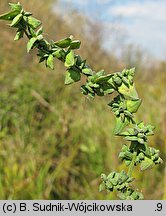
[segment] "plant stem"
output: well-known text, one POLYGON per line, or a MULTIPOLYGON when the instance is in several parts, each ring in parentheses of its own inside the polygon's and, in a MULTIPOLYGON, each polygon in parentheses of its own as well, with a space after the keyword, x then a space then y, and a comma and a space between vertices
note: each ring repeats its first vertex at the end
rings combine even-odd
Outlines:
POLYGON ((127 173, 130 178, 132 176, 132 174, 134 167, 135 161, 137 156, 137 152, 134 152, 133 155, 132 160, 129 167, 128 172, 129 173, 127 173))
POLYGON ((24 32, 28 38, 29 39, 31 39, 31 37, 26 30, 25 28, 24 31, 24 32))

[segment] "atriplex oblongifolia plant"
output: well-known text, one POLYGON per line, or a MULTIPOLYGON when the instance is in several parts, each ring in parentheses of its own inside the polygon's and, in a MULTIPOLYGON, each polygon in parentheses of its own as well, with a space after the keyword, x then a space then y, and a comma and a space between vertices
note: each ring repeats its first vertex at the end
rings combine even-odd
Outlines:
POLYGON ((135 121, 133 113, 136 113, 141 103, 141 99, 139 99, 133 80, 135 69, 124 69, 123 71, 110 74, 105 74, 104 70, 97 72, 93 71, 87 63, 79 55, 75 55, 73 49, 79 49, 81 42, 78 40, 73 40, 71 36, 67 38, 55 42, 53 41, 48 41, 42 37, 43 29, 41 26, 41 22, 32 16, 31 12, 25 12, 20 3, 15 4, 13 3, 9 3, 11 10, 8 12, 0 16, 0 19, 9 21, 11 22, 10 26, 16 28, 17 32, 14 40, 18 40, 25 35, 27 36, 29 40, 27 44, 27 52, 34 48, 38 49, 39 62, 45 62, 46 67, 54 69, 54 58, 56 58, 63 62, 66 68, 66 74, 65 83, 66 85, 71 84, 80 80, 82 74, 87 77, 85 84, 80 87, 83 94, 91 98, 98 96, 104 96, 116 92, 116 96, 111 100, 112 101, 108 104, 116 117, 115 135, 123 136, 125 140, 131 143, 128 145, 123 145, 119 157, 123 162, 124 160, 128 169, 127 174, 123 169, 120 173, 112 172, 107 176, 104 174, 101 175, 102 182, 99 187, 99 192, 105 189, 108 191, 118 191, 118 196, 122 199, 130 199, 134 200, 143 199, 142 193, 134 190, 131 183, 135 180, 132 176, 133 169, 136 165, 140 165, 140 170, 146 170, 146 169, 162 162, 162 160, 159 156, 159 150, 148 146, 148 136, 153 135, 154 126, 146 125, 141 121, 139 123, 135 121), (125 130, 126 126, 130 126, 129 127, 125 130))

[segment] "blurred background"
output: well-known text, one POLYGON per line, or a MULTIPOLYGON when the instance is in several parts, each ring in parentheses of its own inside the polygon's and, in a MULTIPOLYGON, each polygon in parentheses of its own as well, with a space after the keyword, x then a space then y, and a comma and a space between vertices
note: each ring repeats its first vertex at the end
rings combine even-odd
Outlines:
MULTIPOLYGON (((116 194, 104 192, 99 193, 98 188, 101 173, 108 173, 114 170, 119 171, 126 168, 118 159, 118 155, 124 140, 113 135, 113 129, 115 125, 115 118, 106 104, 111 98, 97 98, 91 101, 80 93, 80 82, 68 87, 64 85, 64 76, 65 68, 60 62, 56 61, 54 71, 45 68, 44 64, 38 64, 38 59, 34 50, 30 55, 26 53, 26 38, 17 42, 13 41, 15 30, 10 28, 5 21, 0 21, 0 50, 0 199, 117 199, 116 194)), ((165 27, 166 21, 165 15, 166 1, 140 0, 122 0, 118 1, 110 0, 72 0, 29 0, 20 0, 20 2, 27 11, 32 11, 34 16, 42 21, 45 32, 45 37, 56 40, 72 35, 83 43, 77 52, 88 61, 91 67, 95 70, 105 69, 108 73, 117 71, 121 71, 125 68, 136 67, 135 82, 139 95, 143 102, 136 116, 137 119, 156 126, 155 135, 149 139, 149 145, 160 150, 162 159, 166 160, 166 95, 165 91, 166 83, 166 31, 165 27)), ((164 171, 165 163, 142 173, 136 168, 134 174, 136 178, 135 186, 143 191, 145 199, 166 199, 166 171, 164 171)), ((0 14, 9 10, 8 3, 17 1, 0 0, 0 14)))

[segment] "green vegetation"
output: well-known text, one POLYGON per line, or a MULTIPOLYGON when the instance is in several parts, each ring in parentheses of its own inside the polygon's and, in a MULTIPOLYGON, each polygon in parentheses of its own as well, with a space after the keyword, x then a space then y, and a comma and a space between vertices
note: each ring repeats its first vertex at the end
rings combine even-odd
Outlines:
MULTIPOLYGON (((105 101, 98 103, 97 107, 90 102, 90 107, 85 108, 78 105, 81 100, 77 94, 76 86, 74 90, 70 89, 64 90, 63 84, 53 78, 54 74, 49 73, 49 79, 46 75, 34 74, 30 74, 25 68, 24 71, 13 83, 7 91, 2 92, 2 103, 1 116, 2 128, 1 132, 2 146, 4 145, 3 153, 6 153, 7 158, 2 154, 3 159, 1 166, 2 171, 1 184, 1 197, 12 198, 29 198, 33 199, 42 198, 64 199, 95 198, 111 198, 112 195, 99 195, 95 192, 96 188, 90 186, 97 185, 96 180, 91 183, 93 176, 98 176, 103 169, 106 157, 107 153, 110 161, 111 150, 109 154, 108 153, 107 139, 111 136, 107 133, 110 127, 110 118, 103 110, 103 105, 105 101), (13 146, 6 147, 5 143, 14 142, 13 146), (6 107, 6 101, 10 101, 8 105, 6 107), (42 92, 43 97, 37 92, 42 92), (85 115, 80 118, 81 113, 85 115), (20 146, 15 145, 18 142, 20 146), (56 93, 52 94, 56 89, 56 93), (16 156, 13 152, 17 152, 16 156), (105 149, 103 145, 105 142, 105 149)), ((159 151, 152 147, 148 147, 147 142, 147 136, 153 134, 153 127, 149 125, 145 126, 142 122, 138 124, 133 115, 139 108, 141 101, 138 97, 133 81, 134 69, 106 75, 104 70, 95 73, 86 62, 78 55, 74 54, 73 49, 78 49, 81 42, 70 37, 55 42, 44 39, 42 27, 36 31, 34 30, 40 26, 40 21, 32 17, 32 14, 23 10, 20 4, 10 4, 11 8, 10 12, 1 16, 0 19, 11 20, 11 27, 17 27, 16 40, 20 39, 25 33, 29 40, 27 47, 28 52, 33 48, 37 48, 40 62, 44 61, 47 67, 54 68, 54 56, 63 62, 67 68, 65 84, 69 84, 79 81, 82 73, 87 77, 86 84, 82 84, 82 93, 92 98, 96 95, 102 96, 116 92, 114 99, 108 104, 117 117, 116 126, 114 131, 116 135, 124 136, 126 140, 131 141, 130 146, 124 145, 119 156, 129 167, 128 173, 125 171, 117 172, 113 172, 107 176, 103 174, 102 177, 103 182, 100 186, 100 190, 106 189, 110 191, 116 190, 120 192, 119 196, 123 199, 139 199, 143 198, 141 193, 135 190, 131 187, 133 167, 140 163, 142 171, 162 161, 159 155, 159 151), (133 125, 126 131, 122 130, 130 123, 133 125)), ((57 79, 62 79, 58 73, 57 79)), ((111 144, 110 148, 117 148, 111 144)), ((16 66, 14 70, 20 70, 16 66)), ((3 82, 5 87, 8 83, 3 82)))

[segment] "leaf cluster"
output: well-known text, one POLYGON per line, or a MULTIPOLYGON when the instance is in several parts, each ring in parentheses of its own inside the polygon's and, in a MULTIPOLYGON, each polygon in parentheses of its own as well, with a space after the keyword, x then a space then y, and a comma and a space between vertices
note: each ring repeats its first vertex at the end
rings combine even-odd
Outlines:
POLYGON ((57 59, 63 62, 66 68, 65 83, 67 85, 80 81, 82 76, 86 76, 86 83, 81 86, 81 92, 91 98, 98 96, 102 96, 109 95, 113 93, 117 93, 115 97, 111 99, 109 105, 116 118, 116 123, 114 131, 115 135, 124 136, 125 140, 130 141, 130 146, 124 145, 118 157, 130 167, 127 175, 124 170, 120 173, 112 172, 108 176, 102 175, 102 183, 100 186, 100 191, 106 189, 109 191, 118 191, 121 195, 120 197, 124 199, 141 199, 143 198, 142 194, 132 188, 131 183, 134 179, 131 177, 134 166, 141 163, 141 170, 144 170, 162 162, 162 160, 159 156, 159 151, 153 148, 148 146, 147 139, 148 136, 153 134, 154 127, 150 125, 145 126, 143 122, 137 123, 134 116, 140 106, 142 101, 138 96, 134 82, 135 68, 125 69, 121 72, 119 72, 108 74, 103 70, 96 72, 88 65, 85 59, 83 59, 78 55, 74 53, 74 49, 79 49, 81 44, 80 40, 73 40, 73 35, 57 41, 47 41, 43 35, 43 29, 41 26, 41 21, 33 17, 32 13, 24 11, 20 3, 9 3, 10 11, 0 16, 0 19, 9 21, 11 22, 10 26, 17 29, 14 40, 20 40, 25 34, 29 40, 27 44, 27 53, 36 48, 38 51, 39 62, 45 62, 46 67, 54 70, 54 59, 57 59), (124 131, 125 127, 129 125, 130 123, 131 127, 124 131))
POLYGON ((104 174, 101 175, 102 181, 102 182, 99 187, 99 191, 101 191, 105 189, 109 192, 114 190, 118 191, 118 196, 122 199, 134 200, 138 200, 143 199, 143 197, 142 193, 138 192, 138 191, 133 189, 131 186, 131 181, 132 183, 134 179, 133 178, 128 176, 125 171, 121 171, 120 173, 114 172, 112 172, 107 176, 104 174))

